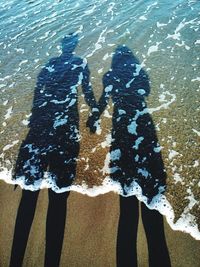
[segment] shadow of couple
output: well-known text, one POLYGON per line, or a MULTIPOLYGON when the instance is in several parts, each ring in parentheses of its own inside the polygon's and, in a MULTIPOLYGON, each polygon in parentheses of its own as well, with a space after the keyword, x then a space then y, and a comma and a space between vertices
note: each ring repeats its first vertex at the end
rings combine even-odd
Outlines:
MULTIPOLYGON (((28 133, 20 148, 13 177, 16 182, 21 181, 28 189, 33 188, 38 191, 23 190, 16 221, 11 255, 10 267, 18 267, 22 265, 29 234, 34 217, 39 191, 38 187, 44 178, 44 173, 48 173, 48 181, 52 187, 61 189, 70 186, 76 177, 76 168, 80 145, 78 97, 78 89, 81 85, 85 100, 90 109, 90 115, 86 124, 91 133, 95 133, 100 118, 107 106, 111 97, 113 104, 113 108, 110 152, 109 175, 114 182, 120 183, 124 196, 120 196, 120 212, 117 242, 117 267, 137 266, 137 233, 139 213, 139 202, 135 196, 126 197, 131 187, 136 183, 141 187, 142 193, 150 204, 154 196, 165 191, 166 181, 166 175, 158 141, 153 121, 149 113, 145 99, 150 93, 150 88, 148 75, 130 49, 126 45, 118 46, 113 55, 111 69, 103 77, 103 92, 97 103, 90 82, 90 73, 86 60, 75 55, 74 51, 78 43, 78 36, 72 33, 62 39, 62 54, 58 57, 50 59, 38 76, 33 101, 28 133)), ((65 227, 67 207, 67 199, 70 192, 56 193, 49 188, 49 200, 46 225, 45 267, 54 267, 59 266, 65 227)), ((142 202, 141 206, 143 223, 147 239, 149 254, 149 267, 171 266, 164 233, 163 218, 157 211, 151 211, 142 202)))

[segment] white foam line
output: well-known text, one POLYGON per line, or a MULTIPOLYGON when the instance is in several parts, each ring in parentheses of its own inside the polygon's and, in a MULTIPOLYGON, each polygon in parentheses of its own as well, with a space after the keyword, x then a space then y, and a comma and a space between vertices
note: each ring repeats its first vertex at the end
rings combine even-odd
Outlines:
MULTIPOLYGON (((160 193, 153 198, 150 204, 147 204, 147 197, 142 195, 142 191, 139 185, 135 182, 133 182, 130 189, 128 194, 125 196, 127 197, 135 195, 138 199, 146 204, 149 209, 158 211, 164 216, 166 216, 166 220, 173 230, 177 230, 182 231, 191 235, 195 240, 200 240, 200 233, 194 217, 190 212, 191 208, 197 203, 194 199, 191 190, 187 192, 191 195, 187 197, 190 201, 188 206, 184 210, 179 219, 174 224, 174 219, 175 217, 173 209, 169 202, 164 195, 160 193)), ((0 173, 0 179, 10 184, 17 184, 24 189, 34 191, 41 189, 48 188, 52 188, 52 190, 58 193, 62 193, 68 191, 73 191, 93 197, 106 193, 113 192, 123 195, 120 183, 111 181, 108 176, 103 181, 101 186, 94 186, 89 188, 84 182, 82 185, 72 185, 68 187, 64 187, 60 189, 56 186, 54 182, 46 176, 45 179, 36 181, 34 185, 24 185, 23 177, 17 180, 12 180, 12 170, 4 168, 0 173)))
POLYGON ((29 61, 27 60, 22 60, 19 64, 20 67, 22 64, 25 64, 29 61))
POLYGON ((91 9, 84 11, 84 14, 87 15, 91 15, 95 10, 97 6, 94 4, 94 5, 91 9))
POLYGON ((169 156, 168 154, 169 160, 170 160, 180 154, 176 151, 174 150, 169 150, 169 156))
POLYGON ((129 125, 127 126, 128 132, 134 135, 137 135, 137 122, 136 122, 139 117, 145 114, 152 114, 154 112, 158 111, 162 109, 167 109, 171 103, 172 104, 176 99, 176 95, 171 93, 167 91, 162 94, 171 96, 171 100, 170 100, 166 103, 164 103, 159 106, 155 108, 145 108, 141 111, 137 110, 136 113, 135 117, 133 118, 132 119, 129 125))
POLYGON ((159 45, 163 42, 156 42, 156 45, 153 45, 149 47, 147 54, 149 56, 151 53, 156 52, 158 51, 159 45))
POLYGON ((156 24, 158 28, 161 27, 167 26, 169 24, 157 22, 157 24, 156 24))
POLYGON ((176 95, 171 93, 168 91, 164 92, 163 95, 166 95, 171 96, 171 100, 166 103, 164 103, 159 106, 155 108, 148 108, 149 113, 151 114, 156 111, 158 111, 162 109, 167 109, 176 99, 176 95))
POLYGON ((200 132, 195 129, 192 129, 194 133, 196 133, 200 138, 200 132))
POLYGON ((145 10, 144 15, 140 16, 139 19, 143 21, 143 20, 147 20, 147 15, 150 13, 154 6, 155 6, 159 3, 156 1, 155 2, 147 6, 146 11, 145 10))
POLYGON ((0 78, 0 81, 2 81, 10 79, 12 76, 10 75, 8 75, 2 78, 0 78))
POLYGON ((198 77, 196 78, 191 80, 192 82, 197 81, 199 82, 200 81, 200 77, 198 77))
POLYGON ((11 144, 7 144, 7 145, 3 147, 3 151, 9 150, 11 148, 19 142, 19 140, 17 140, 13 141, 11 144))
POLYGON ((172 39, 176 40, 180 40, 180 36, 181 36, 180 32, 186 25, 190 24, 194 24, 196 22, 196 18, 192 20, 188 21, 184 21, 187 19, 184 18, 178 25, 175 30, 174 33, 175 34, 168 34, 166 38, 167 39, 171 38, 172 39))
POLYGON ((102 48, 102 43, 106 42, 105 41, 105 37, 103 37, 104 34, 107 30, 107 26, 100 34, 100 35, 96 43, 95 42, 95 47, 93 51, 85 57, 89 57, 93 56, 96 51, 102 48))
POLYGON ((11 106, 8 110, 7 108, 7 112, 4 117, 5 120, 9 119, 11 116, 13 107, 11 106))
POLYGON ((113 7, 114 9, 115 4, 116 3, 113 2, 109 3, 109 6, 107 10, 107 13, 111 13, 111 19, 109 20, 113 20, 114 14, 113 7))
POLYGON ((9 101, 7 100, 6 99, 3 103, 4 107, 5 106, 7 105, 9 101))

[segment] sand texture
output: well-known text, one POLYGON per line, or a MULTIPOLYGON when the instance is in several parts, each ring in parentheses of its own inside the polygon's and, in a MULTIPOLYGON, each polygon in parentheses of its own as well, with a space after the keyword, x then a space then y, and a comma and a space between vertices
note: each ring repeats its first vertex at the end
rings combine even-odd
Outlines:
MULTIPOLYGON (((119 198, 117 194, 109 193, 92 198, 84 195, 72 192, 68 199, 68 211, 60 267, 66 266, 75 267, 83 266, 94 267, 112 267, 116 266, 116 260, 115 251, 119 211, 119 198)), ((21 189, 17 188, 14 192, 12 186, 2 182, 0 184, 0 201, 1 205, 0 228, 0 267, 8 267, 9 261, 16 215, 21 195, 21 189)), ((35 215, 29 238, 25 255, 23 267, 43 266, 44 260, 45 234, 45 225, 47 206, 47 190, 41 190, 39 197, 35 215)), ((199 252, 200 246, 200 242, 195 240, 187 234, 171 230, 165 221, 165 234, 172 265, 172 267, 200 267, 200 256, 199 252)), ((140 221, 138 233, 138 267, 144 267, 148 266, 148 254, 145 235, 142 225, 140 221)))

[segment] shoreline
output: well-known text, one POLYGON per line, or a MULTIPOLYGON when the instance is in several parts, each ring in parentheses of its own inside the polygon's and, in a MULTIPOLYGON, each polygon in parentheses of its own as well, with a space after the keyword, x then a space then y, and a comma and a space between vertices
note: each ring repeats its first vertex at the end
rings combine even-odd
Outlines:
MULTIPOLYGON (((115 251, 118 221, 119 215, 119 196, 115 193, 109 193, 95 197, 91 197, 75 192, 71 192, 68 201, 68 212, 64 239, 60 266, 76 266, 101 267, 102 265, 107 267, 114 266, 116 261, 115 251)), ((18 187, 14 192, 14 187, 1 181, 0 184, 0 192, 1 212, 0 224, 2 229, 0 251, 0 266, 4 267, 8 266, 12 242, 15 220, 22 190, 18 187)), ((200 248, 200 242, 194 239, 189 235, 179 231, 173 231, 164 218, 165 235, 172 264, 172 267, 198 267, 200 262, 200 256, 198 252, 200 248)), ((24 266, 28 267, 35 266, 43 266, 45 241, 45 226, 48 198, 46 189, 40 191, 35 216, 30 234, 24 261, 24 266)), ((140 217, 138 236, 138 262, 139 266, 147 266, 148 258, 146 239, 140 217)))
MULTIPOLYGON (((22 180, 19 180, 19 183, 14 183, 11 179, 7 182, 5 178, 5 172, 4 177, 0 178, 0 182, 2 179, 6 183, 14 185, 18 185, 22 189, 33 191, 40 190, 48 189, 50 188, 57 193, 62 193, 68 191, 81 194, 90 197, 97 197, 106 194, 112 193, 116 194, 121 195, 125 197, 136 196, 138 200, 144 203, 149 209, 153 210, 157 210, 161 215, 165 216, 167 222, 173 231, 180 231, 184 233, 189 234, 195 239, 199 241, 200 239, 200 231, 197 224, 195 223, 195 219, 193 215, 187 209, 189 205, 185 207, 184 211, 176 222, 174 223, 175 214, 173 208, 167 199, 165 195, 161 194, 156 195, 152 200, 150 204, 147 203, 147 199, 143 194, 142 196, 142 191, 140 187, 137 183, 133 183, 133 184, 129 191, 129 194, 123 195, 122 190, 119 185, 119 184, 107 179, 104 180, 101 186, 94 186, 90 188, 85 184, 80 185, 78 184, 73 184, 67 188, 58 189, 60 188, 54 188, 51 180, 48 184, 48 178, 46 183, 38 182, 36 189, 33 185, 27 186, 23 186, 22 180)), ((10 175, 11 177, 11 170, 10 175)))

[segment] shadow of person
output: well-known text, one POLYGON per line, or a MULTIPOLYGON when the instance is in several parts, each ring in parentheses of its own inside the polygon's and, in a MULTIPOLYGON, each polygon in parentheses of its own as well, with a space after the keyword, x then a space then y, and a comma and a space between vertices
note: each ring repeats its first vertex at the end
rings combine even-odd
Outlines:
MULTIPOLYGON (((92 114, 88 119, 87 124, 90 128, 91 132, 95 132, 95 123, 99 118, 108 104, 110 97, 113 103, 112 130, 111 132, 112 138, 109 155, 110 160, 108 172, 112 180, 119 183, 122 189, 124 197, 120 198, 120 214, 118 234, 117 255, 117 266, 137 266, 136 242, 138 219, 138 200, 134 197, 125 197, 129 193, 132 188, 140 186, 142 193, 146 198, 148 203, 152 202, 153 197, 160 193, 164 192, 166 184, 166 175, 154 124, 149 112, 144 98, 150 94, 150 87, 148 75, 142 67, 138 60, 127 46, 123 45, 117 47, 112 59, 111 69, 103 75, 103 91, 98 104, 99 111, 92 114)), ((149 211, 142 203, 142 217, 148 241, 150 266, 164 266, 162 262, 160 265, 151 265, 152 258, 158 256, 152 248, 155 243, 163 248, 168 256, 167 248, 162 235, 158 238, 157 233, 163 231, 162 216, 154 211, 149 211), (157 243, 151 238, 154 234, 157 243), (158 229, 152 226, 157 225, 158 229)), ((170 266, 170 260, 167 256, 169 264, 165 266, 170 266)))
MULTIPOLYGON (((80 139, 79 128, 78 95, 78 86, 81 85, 86 102, 91 109, 96 107, 96 103, 89 79, 90 75, 86 60, 76 56, 73 52, 78 43, 78 36, 72 33, 62 39, 62 54, 58 57, 50 59, 44 68, 39 73, 33 99, 32 114, 30 118, 29 131, 26 138, 21 145, 16 163, 13 179, 17 183, 23 183, 29 189, 39 190, 41 183, 45 180, 48 185, 57 189, 63 189, 71 185, 76 175, 76 168, 79 151, 79 143, 80 139)), ((49 189, 49 202, 47 215, 46 232, 46 240, 45 267, 54 267, 59 266, 60 255, 62 246, 64 231, 66 212, 66 202, 69 192, 61 193, 56 193, 49 189)), ((17 215, 10 263, 10 267, 16 266, 21 267, 28 238, 36 207, 39 191, 34 192, 23 190, 22 196, 17 215)))
MULTIPOLYGON (((117 244, 117 267, 138 267, 137 258, 137 236, 139 216, 139 202, 135 196, 127 197, 120 196, 120 214, 118 227, 117 244)), ((157 211, 148 209, 144 203, 141 203, 141 209, 142 221, 144 228, 147 240, 149 260, 149 267, 171 267, 170 259, 165 237, 163 219, 162 215, 157 211)))
MULTIPOLYGON (((69 192, 59 194, 49 189, 48 193, 49 197, 49 201, 47 214, 46 227, 46 241, 45 256, 45 260, 44 267, 50 267, 59 266, 60 259, 64 235, 64 231, 66 219, 67 205, 67 199, 69 192)), ((31 226, 33 221, 37 202, 39 191, 32 192, 28 190, 23 190, 21 199, 16 218, 14 234, 11 254, 10 263, 9 267, 18 267, 23 265, 23 260, 27 244, 31 226)))

